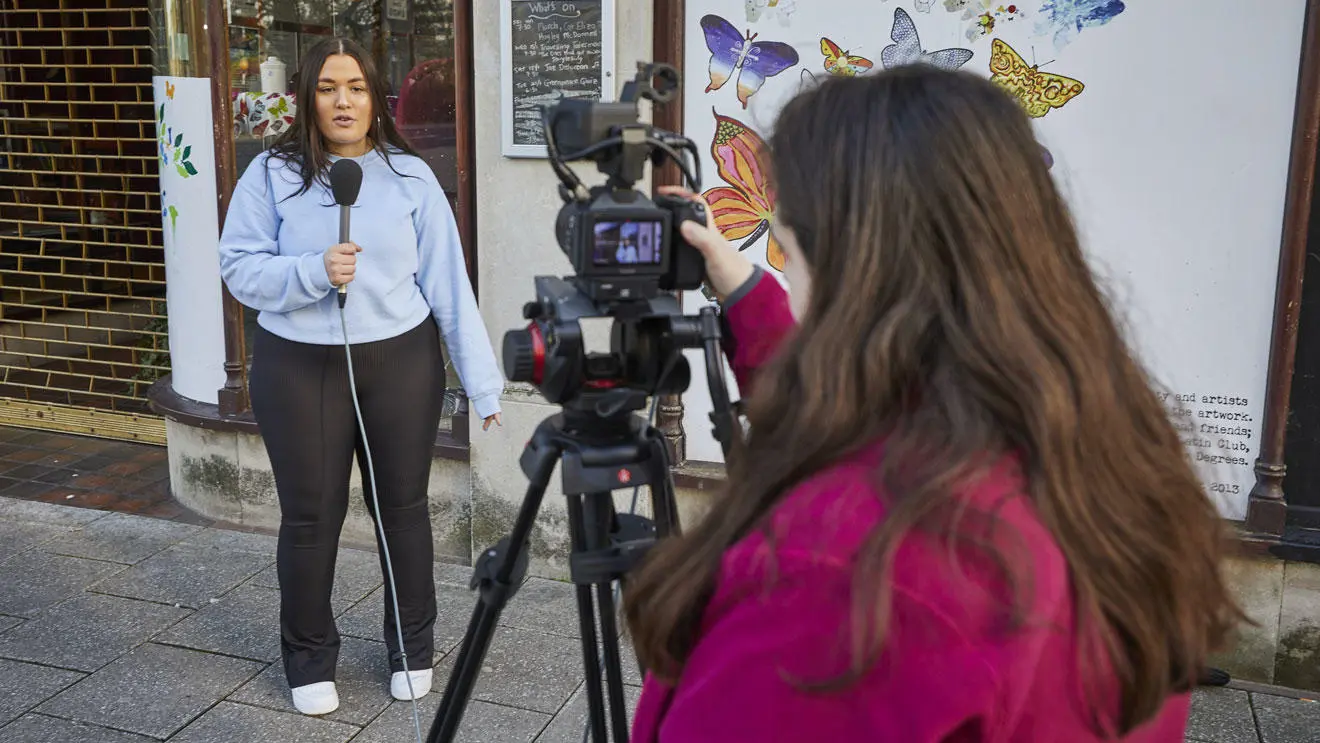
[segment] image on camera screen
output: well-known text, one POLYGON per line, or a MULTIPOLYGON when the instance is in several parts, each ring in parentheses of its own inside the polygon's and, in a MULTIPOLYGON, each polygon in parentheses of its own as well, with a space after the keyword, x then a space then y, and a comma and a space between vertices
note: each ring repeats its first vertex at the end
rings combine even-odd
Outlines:
POLYGON ((621 220, 595 222, 594 229, 593 265, 599 266, 658 265, 662 262, 661 244, 663 225, 661 221, 645 220, 641 221, 621 220))

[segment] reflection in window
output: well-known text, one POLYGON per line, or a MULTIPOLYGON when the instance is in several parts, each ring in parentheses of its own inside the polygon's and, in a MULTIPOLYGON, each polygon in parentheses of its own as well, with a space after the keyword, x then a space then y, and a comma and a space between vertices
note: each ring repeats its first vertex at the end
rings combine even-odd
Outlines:
POLYGON ((387 106, 404 133, 432 167, 445 191, 453 197, 457 187, 457 164, 455 154, 455 89, 453 77, 453 0, 229 0, 231 92, 234 97, 237 164, 240 172, 287 124, 280 121, 286 107, 296 115, 296 102, 290 96, 301 55, 322 39, 336 35, 352 38, 371 51, 376 65, 386 75, 387 106), (261 64, 273 58, 286 65, 285 85, 283 90, 263 90, 261 64))

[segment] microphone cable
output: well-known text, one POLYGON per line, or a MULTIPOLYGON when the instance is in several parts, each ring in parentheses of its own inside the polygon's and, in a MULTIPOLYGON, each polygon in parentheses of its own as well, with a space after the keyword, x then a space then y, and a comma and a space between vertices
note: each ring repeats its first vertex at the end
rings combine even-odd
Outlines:
POLYGON ((411 703, 415 730, 418 743, 424 743, 420 722, 420 714, 407 661, 407 653, 402 633, 402 620, 398 604, 396 583, 379 503, 371 451, 356 388, 354 370, 344 308, 347 294, 342 291, 338 295, 339 314, 343 336, 349 386, 359 434, 362 438, 374 515, 394 612, 398 645, 411 703))

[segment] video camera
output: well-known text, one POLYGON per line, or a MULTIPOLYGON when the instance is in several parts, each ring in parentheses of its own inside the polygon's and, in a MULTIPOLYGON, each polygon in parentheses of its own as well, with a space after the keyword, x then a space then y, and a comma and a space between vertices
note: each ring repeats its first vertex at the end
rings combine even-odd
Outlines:
POLYGON ((545 111, 545 136, 551 163, 561 180, 560 194, 566 203, 557 218, 556 237, 577 275, 574 282, 592 300, 607 302, 654 297, 661 292, 699 289, 705 272, 702 256, 680 236, 678 226, 684 219, 705 223, 705 210, 700 204, 673 196, 660 196, 654 201, 632 187, 643 177, 647 159, 659 165, 663 157, 670 156, 687 175, 691 189, 700 187, 675 148, 687 149, 699 167, 695 145, 686 138, 639 122, 638 97, 661 103, 671 100, 678 91, 679 72, 667 64, 639 64, 636 78, 625 85, 618 103, 565 98, 545 111), (592 160, 608 179, 606 184, 587 189, 565 163, 576 160, 592 160))
POLYGON ((728 456, 735 425, 720 358, 720 326, 714 307, 704 306, 696 316, 683 316, 675 291, 700 289, 705 273, 704 258, 678 234, 683 220, 706 221, 702 205, 665 195, 652 200, 633 188, 648 162, 672 157, 693 191, 700 189, 697 147, 687 138, 639 122, 638 96, 662 103, 671 99, 678 89, 679 72, 667 64, 639 64, 637 78, 626 84, 618 104, 564 99, 542 113, 547 149, 565 204, 556 221, 556 237, 577 275, 535 278, 537 299, 523 308, 530 325, 504 335, 504 366, 509 380, 533 383, 547 400, 563 409, 540 423, 524 448, 519 465, 530 482, 510 534, 480 555, 470 584, 480 595, 430 732, 427 743, 450 743, 455 737, 503 608, 522 583, 529 565, 529 542, 552 472, 560 465, 571 546, 569 573, 576 588, 591 739, 603 743, 607 740, 607 714, 614 741, 628 741, 628 726, 612 586, 628 574, 655 541, 680 532, 666 437, 636 412, 660 394, 684 392, 691 378, 683 349, 703 348, 711 396, 714 433, 728 456), (654 519, 617 512, 611 492, 624 487, 649 489, 654 519), (609 353, 587 353, 580 320, 604 317, 614 320, 609 353), (565 163, 577 160, 593 160, 608 181, 588 189, 565 163), (692 154, 692 169, 679 154, 679 149, 692 154))
MULTIPOLYGON (((696 144, 686 137, 641 122, 638 103, 643 98, 662 104, 676 97, 680 73, 671 65, 639 63, 636 78, 625 84, 618 103, 564 98, 543 112, 543 127, 550 164, 560 179, 559 193, 565 203, 556 220, 556 238, 577 275, 566 277, 535 277, 537 300, 524 306, 524 317, 532 322, 525 328, 505 333, 503 358, 507 377, 512 381, 533 383, 550 403, 573 405, 586 392, 594 408, 603 396, 618 404, 605 406, 614 410, 640 410, 649 395, 684 392, 690 381, 690 371, 682 350, 705 347, 709 375, 719 379, 718 322, 712 307, 695 316, 683 316, 678 298, 670 293, 700 289, 705 275, 704 258, 679 234, 682 221, 706 222, 704 205, 666 194, 652 199, 634 188, 649 161, 657 166, 669 158, 679 167, 693 192, 700 189, 700 164, 696 144), (613 317, 610 353, 586 354, 580 319, 613 317), (606 183, 588 188, 566 163, 591 160, 607 178, 606 183), (691 154, 690 166, 681 153, 691 154)), ((716 423, 716 437, 729 433, 723 418, 716 423)), ((717 410, 727 409, 727 400, 714 400, 717 410)))

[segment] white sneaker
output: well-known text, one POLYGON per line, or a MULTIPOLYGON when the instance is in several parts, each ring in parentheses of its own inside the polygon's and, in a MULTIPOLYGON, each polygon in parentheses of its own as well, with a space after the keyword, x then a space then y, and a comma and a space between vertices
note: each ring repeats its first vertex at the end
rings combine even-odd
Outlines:
POLYGON ((416 671, 409 671, 405 677, 405 672, 397 672, 392 675, 391 684, 391 695, 398 700, 405 701, 422 697, 431 690, 433 678, 432 668, 416 671), (409 695, 409 679, 410 677, 413 696, 409 695))
POLYGON ((306 715, 323 715, 335 711, 339 706, 339 700, 334 682, 318 682, 291 689, 293 704, 298 711, 306 715))

